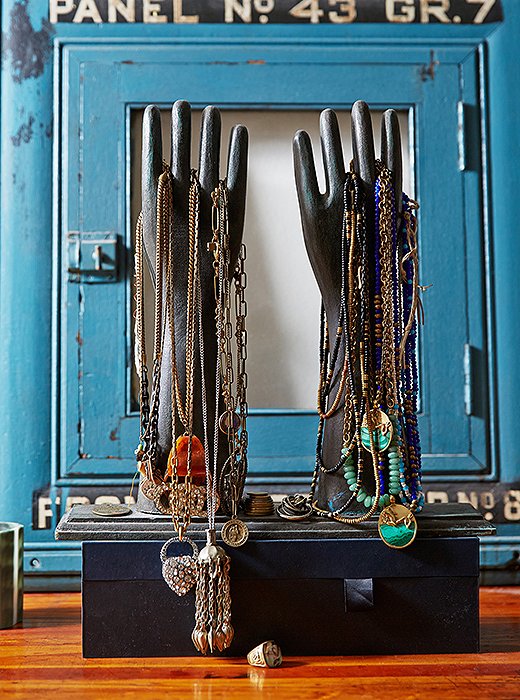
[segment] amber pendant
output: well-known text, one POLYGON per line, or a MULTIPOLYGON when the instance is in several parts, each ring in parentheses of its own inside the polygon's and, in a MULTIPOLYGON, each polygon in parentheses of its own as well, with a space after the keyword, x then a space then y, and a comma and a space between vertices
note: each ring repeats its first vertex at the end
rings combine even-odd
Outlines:
MULTIPOLYGON (((393 426, 391 421, 387 414, 377 409, 371 412, 372 432, 372 440, 375 449, 381 452, 386 450, 389 446, 391 442, 393 434, 393 426)), ((365 413, 361 427, 361 440, 364 448, 369 451, 371 450, 370 441, 370 432, 368 426, 368 417, 365 413)))
POLYGON ((417 532, 417 522, 412 510, 403 504, 392 503, 384 508, 380 514, 378 524, 378 530, 381 538, 388 547, 399 549, 404 548, 410 545, 415 539, 417 532))
MULTIPOLYGON (((188 448, 190 439, 188 435, 183 435, 176 440, 176 446, 170 450, 168 460, 167 475, 171 476, 176 473, 179 477, 183 478, 187 476, 188 472, 187 464, 188 458, 188 448)), ((192 477, 200 481, 205 479, 205 466, 204 449, 200 439, 196 436, 192 436, 191 441, 191 467, 190 472, 192 477)))

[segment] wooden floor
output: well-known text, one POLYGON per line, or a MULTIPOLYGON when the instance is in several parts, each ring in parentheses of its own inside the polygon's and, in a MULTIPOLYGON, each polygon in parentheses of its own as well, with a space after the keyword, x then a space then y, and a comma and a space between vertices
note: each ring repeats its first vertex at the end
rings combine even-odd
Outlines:
POLYGON ((249 667, 244 659, 215 660, 202 658, 184 659, 125 659, 83 660, 81 654, 79 594, 31 594, 26 596, 24 624, 16 629, 0 631, 0 697, 39 699, 53 697, 57 699, 129 698, 170 700, 174 698, 192 698, 199 700, 258 698, 302 700, 313 699, 377 698, 424 699, 437 698, 462 700, 487 698, 514 700, 520 698, 520 588, 484 588, 481 592, 481 626, 482 652, 477 655, 287 658, 280 669, 260 669, 249 667))

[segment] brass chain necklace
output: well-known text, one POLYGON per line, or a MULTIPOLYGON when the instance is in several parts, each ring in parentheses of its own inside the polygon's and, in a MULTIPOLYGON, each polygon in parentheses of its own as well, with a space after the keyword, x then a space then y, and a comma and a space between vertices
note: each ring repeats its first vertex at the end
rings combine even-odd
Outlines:
POLYGON ((213 457, 213 474, 210 473, 209 459, 206 463, 208 488, 208 514, 207 543, 200 553, 197 562, 197 574, 195 620, 195 625, 192 635, 194 646, 203 654, 216 650, 222 651, 230 646, 235 632, 231 624, 230 567, 230 558, 222 548, 216 544, 215 524, 218 468, 219 434, 221 419, 219 415, 221 390, 227 408, 231 407, 232 394, 231 385, 233 380, 226 355, 227 345, 225 336, 230 334, 232 328, 230 317, 225 308, 225 299, 229 297, 229 258, 226 251, 229 247, 228 212, 227 188, 225 181, 221 181, 212 195, 213 204, 212 217, 213 238, 207 247, 214 257, 215 282, 217 355, 215 385, 216 383, 213 457))
POLYGON ((162 480, 158 472, 158 419, 161 367, 166 318, 163 313, 162 300, 166 254, 169 243, 169 210, 172 190, 171 173, 168 165, 163 162, 163 170, 158 181, 156 223, 154 273, 155 290, 154 299, 154 344, 152 368, 152 384, 151 399, 148 398, 148 381, 144 313, 144 257, 143 218, 141 213, 138 218, 136 230, 135 277, 136 323, 136 355, 138 359, 137 365, 140 381, 140 443, 136 451, 139 472, 154 486, 162 480))
MULTIPOLYGON (((212 194, 212 240, 208 246, 214 257, 216 314, 218 346, 221 365, 220 385, 225 409, 221 416, 217 407, 215 430, 219 430, 227 436, 228 456, 222 469, 219 481, 222 507, 231 519, 224 524, 221 533, 222 540, 230 546, 241 546, 248 539, 247 525, 237 517, 247 472, 247 450, 248 444, 247 421, 248 407, 246 394, 247 386, 246 362, 247 356, 247 334, 246 325, 247 305, 245 299, 245 290, 247 283, 245 268, 246 250, 245 245, 241 245, 236 265, 232 271, 231 264, 231 246, 228 213, 228 193, 225 181, 221 181, 212 194), (236 377, 233 358, 233 336, 236 344, 236 377), (234 295, 235 329, 232 320, 232 299, 234 295)), ((217 446, 217 433, 214 440, 217 446)))
POLYGON ((199 224, 200 185, 195 171, 192 171, 190 180, 188 230, 188 266, 186 324, 186 392, 184 406, 180 395, 175 348, 174 278, 172 261, 173 241, 173 225, 171 229, 167 288, 167 312, 169 324, 172 365, 171 390, 172 416, 172 447, 169 454, 167 474, 170 478, 169 502, 174 526, 181 540, 189 526, 194 506, 199 499, 193 500, 193 492, 196 488, 193 483, 192 463, 195 449, 199 452, 202 447, 200 441, 193 433, 194 393, 195 351, 195 342, 197 327, 199 320, 198 308, 200 293, 199 224), (177 439, 176 435, 176 422, 177 414, 184 428, 184 434, 177 439), (185 452, 185 461, 180 462, 185 452))

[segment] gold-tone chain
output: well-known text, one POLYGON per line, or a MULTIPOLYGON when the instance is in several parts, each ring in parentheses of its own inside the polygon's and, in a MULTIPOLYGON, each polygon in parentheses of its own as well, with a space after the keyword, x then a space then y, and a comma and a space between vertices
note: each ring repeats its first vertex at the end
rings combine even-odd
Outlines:
MULTIPOLYGON (((248 408, 247 397, 247 386, 248 378, 246 369, 247 351, 247 331, 246 327, 247 305, 245 298, 245 290, 247 286, 247 276, 245 270, 246 248, 243 243, 240 249, 234 277, 235 283, 235 306, 236 328, 235 332, 236 338, 237 375, 236 382, 236 404, 239 410, 241 430, 239 451, 241 463, 245 469, 247 465, 248 436, 247 425, 248 408)), ((240 500, 241 492, 236 500, 240 500)))
MULTIPOLYGON (((193 432, 195 351, 195 340, 198 317, 196 296, 200 291, 199 226, 200 188, 196 172, 192 170, 189 195, 188 238, 188 275, 186 313, 186 388, 184 408, 181 400, 175 349, 174 294, 174 280, 170 253, 167 305, 172 352, 172 378, 171 391, 172 413, 172 449, 169 460, 170 477, 171 481, 170 502, 173 522, 181 540, 191 521, 192 495, 192 466, 193 432), (187 438, 186 476, 183 478, 184 488, 180 488, 180 478, 178 472, 176 445, 176 432, 175 427, 177 414, 184 427, 187 438)), ((170 251, 173 251, 173 240, 170 240, 170 251)))
POLYGON ((149 404, 148 381, 148 373, 146 351, 144 321, 144 281, 143 258, 143 217, 141 211, 136 224, 135 247, 135 324, 135 348, 136 368, 139 379, 140 443, 136 451, 137 459, 140 463, 144 455, 145 451, 144 435, 148 424, 150 408, 149 404))
MULTIPOLYGON (((158 438, 157 431, 162 353, 165 328, 165 316, 163 312, 164 261, 168 259, 167 250, 169 243, 168 236, 171 211, 172 181, 169 166, 163 162, 163 171, 158 180, 155 241, 155 259, 154 263, 155 281, 154 306, 154 343, 152 373, 152 388, 148 421, 145 428, 143 438, 144 451, 139 455, 146 466, 147 477, 153 481, 157 478, 158 438)), ((141 369, 146 366, 144 316, 143 245, 143 224, 141 215, 138 220, 136 235, 136 314, 141 352, 141 369)))
POLYGON ((379 390, 376 399, 377 407, 382 403, 383 386, 386 390, 386 404, 391 412, 397 404, 396 390, 397 382, 395 360, 395 346, 394 337, 392 255, 392 188, 391 173, 380 161, 376 161, 380 182, 379 219, 380 243, 381 285, 382 317, 382 348, 381 375, 377 379, 379 390))
POLYGON ((225 181, 221 181, 212 194, 213 207, 212 212, 212 240, 208 247, 213 252, 214 262, 216 301, 216 323, 219 330, 219 346, 221 373, 221 391, 226 412, 221 417, 219 423, 227 434, 229 453, 226 463, 228 467, 223 473, 226 477, 226 487, 229 493, 229 503, 232 517, 236 517, 247 470, 247 453, 248 441, 247 422, 248 408, 246 395, 247 385, 246 363, 247 355, 247 332, 246 327, 247 305, 245 298, 245 291, 247 280, 245 270, 246 248, 242 243, 234 270, 231 272, 231 245, 228 215, 228 193, 225 181), (233 333, 232 310, 232 279, 234 283, 235 321, 235 330, 233 333), (233 336, 236 342, 236 377, 233 363, 233 336), (238 414, 239 426, 235 425, 238 414))

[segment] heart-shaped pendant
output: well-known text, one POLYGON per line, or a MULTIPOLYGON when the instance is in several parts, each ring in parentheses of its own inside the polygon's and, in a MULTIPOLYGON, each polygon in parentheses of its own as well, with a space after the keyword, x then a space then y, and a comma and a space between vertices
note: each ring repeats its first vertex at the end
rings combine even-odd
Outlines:
POLYGON ((187 554, 167 557, 167 551, 170 545, 174 543, 180 543, 178 537, 174 537, 165 542, 161 549, 162 573, 164 579, 167 584, 177 595, 182 596, 186 594, 194 585, 196 581, 196 563, 198 555, 198 546, 190 539, 185 537, 182 541, 191 545, 193 552, 191 555, 187 554))

